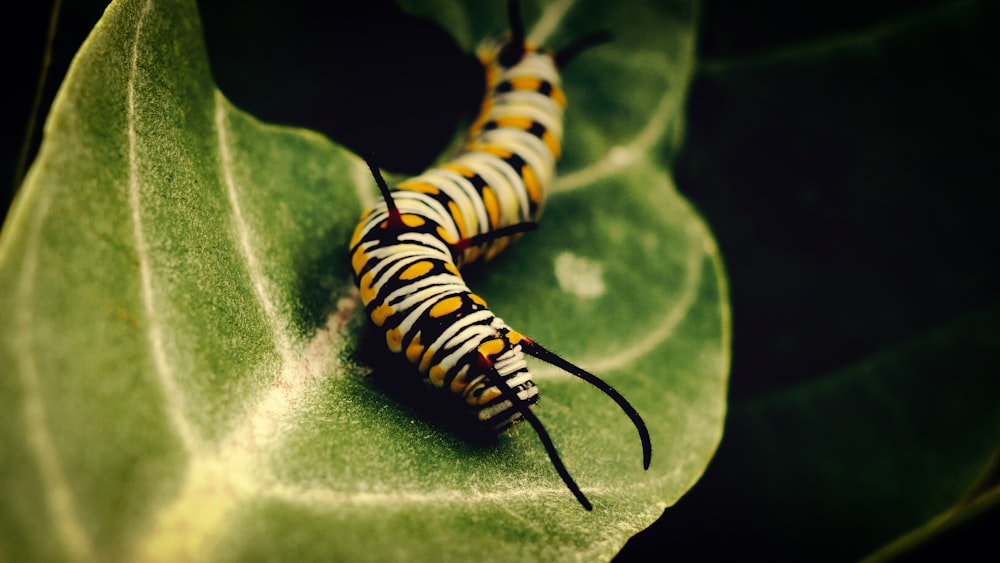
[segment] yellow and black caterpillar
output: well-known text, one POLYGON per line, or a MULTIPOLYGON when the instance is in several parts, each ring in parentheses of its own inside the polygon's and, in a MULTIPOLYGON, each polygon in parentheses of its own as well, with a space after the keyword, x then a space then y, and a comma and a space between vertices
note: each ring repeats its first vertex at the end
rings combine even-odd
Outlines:
POLYGON ((557 54, 526 42, 517 8, 510 3, 511 32, 501 39, 484 41, 477 53, 485 71, 486 95, 462 152, 453 160, 389 189, 372 160, 368 162, 384 199, 364 214, 350 241, 351 267, 369 318, 384 335, 390 351, 404 355, 431 384, 454 395, 484 427, 499 433, 523 418, 533 426, 561 478, 587 511, 593 508, 566 469, 544 427, 530 409, 539 395, 525 360, 525 353, 557 366, 601 389, 616 401, 635 424, 642 442, 644 467, 649 467, 651 448, 648 432, 638 412, 606 382, 552 353, 511 328, 491 312, 484 300, 469 290, 458 268, 479 258, 490 260, 522 232, 532 229, 541 213, 546 189, 553 181, 563 133, 563 114, 566 103, 558 69, 589 41, 581 41, 557 54))

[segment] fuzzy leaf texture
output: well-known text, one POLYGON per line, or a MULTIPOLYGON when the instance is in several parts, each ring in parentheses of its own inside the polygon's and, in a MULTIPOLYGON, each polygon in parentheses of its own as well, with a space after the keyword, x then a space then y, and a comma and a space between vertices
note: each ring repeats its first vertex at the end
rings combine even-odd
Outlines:
MULTIPOLYGON (((649 525, 699 479, 721 438, 729 362, 729 319, 725 276, 715 243, 703 221, 676 191, 664 155, 674 154, 682 136, 682 110, 693 60, 694 8, 686 3, 622 14, 601 2, 527 4, 523 10, 534 37, 564 44, 575 35, 573 21, 599 21, 617 37, 564 74, 569 101, 565 155, 540 228, 470 279, 473 286, 510 325, 603 377, 629 398, 644 417, 653 439, 653 466, 643 472, 638 439, 627 418, 600 392, 541 363, 533 364, 542 397, 536 411, 595 510, 585 513, 560 481, 531 428, 525 424, 487 445, 466 441, 407 396, 384 392, 359 354, 368 325, 349 274, 345 246, 362 210, 378 197, 363 161, 314 132, 264 124, 230 104, 212 81, 196 6, 191 1, 125 0, 113 2, 80 50, 48 115, 43 145, 4 226, 0 243, 0 434, 5 445, 0 452, 0 559, 25 561, 465 560, 487 554, 491 560, 609 560, 631 535, 649 525)), ((479 38, 507 27, 503 7, 419 5, 411 10, 448 15, 442 23, 470 50, 479 38)))

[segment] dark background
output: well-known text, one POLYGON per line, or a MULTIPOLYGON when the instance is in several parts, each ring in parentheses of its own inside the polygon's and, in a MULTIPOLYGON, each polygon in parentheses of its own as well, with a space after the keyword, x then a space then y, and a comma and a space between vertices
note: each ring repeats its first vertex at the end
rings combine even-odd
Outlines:
MULTIPOLYGON (((708 1, 702 4, 699 65, 689 98, 686 145, 673 166, 679 186, 708 220, 719 242, 730 277, 734 338, 729 417, 723 442, 705 477, 653 527, 631 540, 617 560, 734 559, 754 555, 781 560, 857 560, 958 502, 998 486, 997 462, 982 451, 1000 438, 1000 388, 994 375, 1000 334, 997 263, 1000 162, 996 24, 1000 19, 997 3, 925 0, 785 2, 708 1)), ((396 172, 419 172, 436 156, 479 104, 480 79, 477 64, 434 24, 405 17, 389 1, 367 2, 351 9, 291 0, 257 10, 242 1, 204 1, 202 11, 213 70, 222 91, 238 105, 265 120, 309 126, 358 151, 376 150, 381 165, 396 172), (425 99, 399 86, 414 79, 441 81, 455 86, 425 99), (392 131, 422 130, 420 144, 392 131), (336 81, 323 69, 336 64, 336 81)), ((20 7, 16 33, 4 34, 10 78, 2 131, 4 186, 13 186, 44 50, 50 7, 42 2, 20 7)), ((41 110, 26 162, 36 150, 42 118, 72 56, 103 11, 104 3, 78 0, 62 4, 41 110)), ((903 556, 903 560, 962 560, 997 528, 997 510, 992 507, 903 556)))

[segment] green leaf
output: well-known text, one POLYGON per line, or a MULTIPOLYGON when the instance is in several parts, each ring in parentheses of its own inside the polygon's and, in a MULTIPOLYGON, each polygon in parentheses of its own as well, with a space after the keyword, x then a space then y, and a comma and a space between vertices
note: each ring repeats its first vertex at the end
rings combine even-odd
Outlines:
POLYGON ((996 407, 1000 386, 991 365, 980 361, 985 357, 996 358, 995 343, 1000 333, 1000 307, 998 303, 811 383, 734 407, 730 437, 736 446, 718 461, 739 460, 740 481, 754 483, 754 487, 741 487, 740 502, 742 506, 768 505, 769 526, 777 525, 788 534, 777 553, 815 553, 815 560, 856 560, 914 529, 925 540, 983 496, 997 503, 997 483, 984 483, 985 491, 970 490, 969 486, 982 480, 984 468, 995 462, 1000 425, 1000 411, 996 407), (818 531, 837 529, 844 535, 834 539, 818 531), (830 416, 844 410, 849 416, 830 416), (795 457, 782 452, 795 451, 795 457))
MULTIPOLYGON (((601 393, 544 365, 532 365, 543 396, 537 410, 574 476, 596 507, 585 513, 562 484, 529 427, 518 427, 488 446, 467 441, 420 406, 424 397, 387 394, 359 357, 367 324, 348 271, 345 245, 364 205, 376 196, 362 161, 313 132, 265 125, 231 105, 212 83, 194 3, 127 0, 112 4, 76 57, 49 115, 43 146, 7 219, 0 240, 0 330, 2 470, 0 558, 12 560, 344 560, 441 559, 608 559, 698 480, 721 438, 729 357, 729 323, 725 279, 717 249, 702 220, 674 188, 664 155, 676 152, 693 52, 693 9, 688 3, 623 15, 598 1, 525 6, 525 19, 544 40, 564 45, 583 21, 609 26, 617 39, 567 70, 567 153, 540 230, 469 279, 507 322, 613 383, 642 412, 653 438, 653 467, 643 473, 638 442, 627 418, 601 393)), ((438 8, 465 28, 452 30, 464 42, 505 27, 503 11, 474 4, 438 8)))

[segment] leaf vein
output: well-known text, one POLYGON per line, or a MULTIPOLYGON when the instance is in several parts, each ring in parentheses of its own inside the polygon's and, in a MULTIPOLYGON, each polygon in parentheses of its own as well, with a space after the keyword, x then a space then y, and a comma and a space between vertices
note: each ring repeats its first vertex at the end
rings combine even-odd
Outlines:
POLYGON ((138 146, 138 135, 136 129, 138 116, 136 87, 139 71, 139 54, 144 21, 152 9, 153 0, 146 0, 137 20, 127 82, 127 104, 126 111, 128 150, 128 196, 140 273, 140 291, 147 322, 147 337, 151 346, 152 358, 157 378, 162 388, 166 402, 166 413, 181 440, 186 451, 193 452, 199 447, 199 441, 185 414, 180 391, 166 352, 161 321, 154 294, 150 249, 143 226, 138 146))
POLYGON ((339 300, 336 310, 328 317, 326 325, 317 332, 298 358, 284 365, 280 375, 263 397, 258 400, 241 422, 222 441, 220 459, 236 459, 235 465, 245 465, 251 456, 273 447, 282 425, 297 413, 307 393, 331 367, 336 355, 337 343, 344 327, 352 315, 359 302, 357 291, 353 291, 339 300))
POLYGON ((338 302, 338 308, 330 315, 326 324, 310 342, 296 363, 284 366, 280 377, 237 426, 221 441, 218 449, 210 453, 198 452, 189 465, 178 494, 158 511, 158 519, 137 546, 140 560, 171 561, 189 559, 192 554, 205 553, 205 549, 228 523, 233 509, 241 502, 260 493, 264 476, 259 473, 261 454, 279 445, 280 431, 284 423, 298 413, 298 408, 304 405, 304 395, 320 379, 319 375, 330 370, 330 359, 335 358, 338 338, 360 302, 357 292, 353 291, 338 302), (195 533, 189 528, 192 521, 199 522, 195 533))
POLYGON ((62 461, 47 422, 48 416, 42 394, 38 367, 35 360, 33 330, 29 304, 35 302, 32 296, 35 283, 41 226, 48 212, 51 199, 45 198, 39 202, 40 207, 34 220, 30 222, 31 227, 26 241, 25 256, 17 289, 19 308, 18 321, 21 326, 19 348, 25 352, 18 355, 20 382, 24 391, 23 410, 27 441, 38 465, 46 504, 57 534, 68 551, 70 559, 78 561, 97 561, 93 546, 78 515, 73 493, 62 468, 62 461))
POLYGON ((263 310, 271 329, 276 349, 284 365, 291 364, 293 355, 293 349, 286 322, 281 319, 272 296, 276 294, 270 281, 264 273, 258 260, 251 230, 244 216, 240 201, 233 170, 233 158, 227 132, 226 106, 222 93, 215 89, 214 102, 214 114, 215 126, 219 148, 219 164, 232 214, 239 249, 256 298, 263 310))
POLYGON ((643 129, 627 144, 611 147, 600 160, 574 172, 557 177, 552 190, 552 194, 570 191, 593 184, 634 164, 648 152, 664 133, 671 117, 678 111, 682 97, 668 90, 661 98, 653 114, 643 129))

